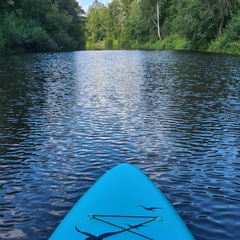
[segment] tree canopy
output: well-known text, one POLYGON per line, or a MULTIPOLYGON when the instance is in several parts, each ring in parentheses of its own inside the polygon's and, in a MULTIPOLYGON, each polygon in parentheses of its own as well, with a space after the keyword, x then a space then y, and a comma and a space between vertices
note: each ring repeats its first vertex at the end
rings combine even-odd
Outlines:
POLYGON ((160 41, 159 38, 163 39, 173 39, 175 38, 184 39, 188 48, 195 49, 204 49, 215 48, 215 50, 229 49, 230 46, 237 48, 240 54, 240 28, 239 24, 240 8, 240 0, 170 0, 113 0, 106 6, 101 3, 97 0, 95 0, 87 13, 87 40, 88 44, 93 44, 104 40, 107 46, 117 42, 119 47, 125 47, 130 46, 136 43, 144 43, 148 42, 153 43, 160 41))
POLYGON ((86 44, 93 47, 99 44, 104 47, 113 48, 127 48, 131 47, 158 48, 182 48, 229 52, 230 53, 240 53, 240 0, 136 0, 113 0, 106 6, 98 0, 94 0, 93 4, 89 8, 86 14, 78 4, 77 0, 0 0, 0 52, 30 52, 75 50, 84 48, 86 44))
POLYGON ((85 44, 85 23, 84 12, 78 4, 76 0, 0 0, 0 52, 35 52, 48 51, 71 50, 84 48, 85 44))

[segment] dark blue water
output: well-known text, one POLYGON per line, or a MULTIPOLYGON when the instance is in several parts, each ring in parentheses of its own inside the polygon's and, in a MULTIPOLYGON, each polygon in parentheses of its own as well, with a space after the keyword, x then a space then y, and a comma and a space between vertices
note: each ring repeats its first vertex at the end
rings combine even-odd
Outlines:
POLYGON ((174 206, 193 234, 196 239, 216 240, 220 239, 233 240, 240 239, 240 56, 232 56, 175 51, 87 51, 81 52, 46 54, 33 54, 13 56, 0 56, 0 218, 0 239, 47 239, 71 207, 102 174, 119 163, 128 162, 136 165, 148 175, 174 206))

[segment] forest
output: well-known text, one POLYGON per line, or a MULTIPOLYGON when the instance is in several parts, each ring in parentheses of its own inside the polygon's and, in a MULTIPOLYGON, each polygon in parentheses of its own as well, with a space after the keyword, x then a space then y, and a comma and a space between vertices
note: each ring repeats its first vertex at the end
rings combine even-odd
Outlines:
POLYGON ((240 0, 149 0, 112 0, 107 6, 95 0, 87 12, 86 32, 87 44, 88 48, 95 47, 124 48, 165 49, 189 49, 240 54, 240 0))
POLYGON ((62 51, 81 49, 85 48, 85 21, 84 12, 76 0, 0 0, 0 53, 10 53, 33 52, 62 51))
POLYGON ((107 6, 97 0, 95 0, 86 13, 82 9, 77 0, 0 0, 0 53, 66 51, 96 48, 125 49, 133 48, 142 49, 187 49, 240 54, 240 0, 127 0, 111 0, 107 6))

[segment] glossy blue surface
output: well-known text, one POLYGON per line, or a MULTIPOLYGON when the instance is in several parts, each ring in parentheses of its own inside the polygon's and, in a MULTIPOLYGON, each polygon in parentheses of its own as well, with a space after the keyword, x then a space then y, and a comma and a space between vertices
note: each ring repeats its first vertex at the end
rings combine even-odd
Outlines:
POLYGON ((184 223, 171 205, 165 197, 141 171, 132 165, 128 164, 122 164, 112 169, 100 178, 76 204, 64 219, 52 235, 49 240, 76 239, 103 239, 107 238, 115 240, 126 239, 148 239, 157 240, 163 239, 174 240, 179 239, 190 240, 194 239, 184 223))

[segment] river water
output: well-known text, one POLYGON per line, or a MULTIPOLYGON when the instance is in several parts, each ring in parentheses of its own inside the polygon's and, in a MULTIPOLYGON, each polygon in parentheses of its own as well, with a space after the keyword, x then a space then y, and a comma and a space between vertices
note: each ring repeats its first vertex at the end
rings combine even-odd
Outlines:
POLYGON ((84 51, 78 52, 0 56, 0 239, 47 239, 71 207, 101 175, 114 166, 126 162, 134 164, 143 170, 172 203, 196 239, 210 240, 225 239, 240 240, 240 56, 234 56, 178 51, 84 51))

